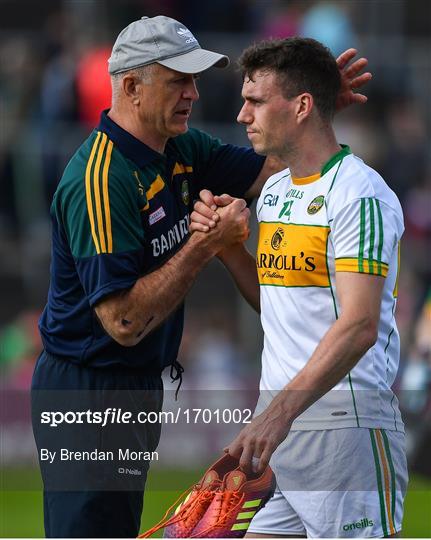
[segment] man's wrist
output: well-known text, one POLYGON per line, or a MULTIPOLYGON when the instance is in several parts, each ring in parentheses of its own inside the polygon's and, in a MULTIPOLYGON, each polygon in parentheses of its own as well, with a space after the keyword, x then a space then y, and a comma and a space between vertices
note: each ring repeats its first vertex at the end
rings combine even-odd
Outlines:
POLYGON ((187 243, 192 250, 198 253, 201 258, 207 262, 217 254, 218 250, 214 240, 211 240, 210 236, 206 233, 195 231, 191 235, 187 243))

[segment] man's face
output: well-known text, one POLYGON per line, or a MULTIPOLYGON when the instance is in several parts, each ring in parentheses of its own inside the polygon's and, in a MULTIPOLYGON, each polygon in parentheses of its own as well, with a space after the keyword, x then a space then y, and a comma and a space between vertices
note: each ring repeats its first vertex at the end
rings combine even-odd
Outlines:
POLYGON ((252 79, 245 77, 242 89, 242 96, 244 100, 244 104, 237 117, 238 122, 245 125, 249 139, 257 153, 263 155, 275 155, 283 158, 287 151, 291 150, 295 140, 295 132, 297 124, 295 116, 296 99, 286 99, 283 95, 275 73, 270 71, 258 70, 253 74, 252 79))
POLYGON ((141 84, 141 94, 140 117, 145 126, 154 137, 164 139, 185 133, 188 129, 188 119, 191 113, 193 102, 197 101, 199 96, 196 86, 197 75, 180 73, 155 63, 150 84, 141 84))

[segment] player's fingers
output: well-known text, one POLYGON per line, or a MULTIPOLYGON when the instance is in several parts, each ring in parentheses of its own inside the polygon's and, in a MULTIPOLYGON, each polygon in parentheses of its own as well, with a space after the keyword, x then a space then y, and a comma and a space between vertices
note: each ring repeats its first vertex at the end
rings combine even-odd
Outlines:
POLYGON ((231 196, 227 194, 223 194, 219 196, 214 196, 214 201, 217 206, 225 206, 229 204, 234 201, 234 197, 231 196))
POLYGON ((272 454, 272 452, 269 447, 265 447, 260 457, 259 462, 257 466, 257 472, 261 474, 262 474, 268 465, 272 454))
POLYGON ((216 222, 220 219, 219 218, 218 214, 210 208, 203 202, 201 201, 197 201, 194 205, 194 212, 192 213, 197 213, 208 220, 208 221, 212 221, 216 222))
POLYGON ((252 460, 254 453, 254 446, 251 442, 247 442, 249 443, 244 444, 241 456, 240 455, 239 464, 241 469, 246 472, 251 472, 252 470, 252 460))
POLYGON ((246 207, 241 211, 241 215, 247 219, 247 221, 250 217, 251 213, 249 208, 247 207, 246 207))
POLYGON ((349 48, 338 56, 337 60, 336 60, 339 70, 342 70, 348 63, 357 53, 357 50, 353 48, 349 48))
POLYGON ((344 71, 344 75, 348 78, 353 78, 357 75, 367 66, 368 62, 369 61, 365 58, 361 58, 357 60, 353 63, 353 64, 347 67, 344 71))
POLYGON ((233 207, 240 212, 242 212, 247 206, 246 201, 243 199, 234 199, 232 203, 231 203, 233 207))
POLYGON ((212 228, 216 227, 216 221, 211 217, 209 218, 201 213, 196 211, 193 211, 190 217, 191 221, 194 221, 208 226, 212 228))
POLYGON ((212 210, 216 210, 216 205, 214 201, 214 196, 210 190, 205 189, 200 191, 199 195, 201 200, 210 208, 212 208, 212 210))
POLYGON ((240 443, 236 438, 229 446, 224 449, 224 451, 230 455, 239 459, 241 455, 243 447, 242 443, 240 443))
POLYGON ((209 227, 209 226, 196 222, 191 222, 189 226, 189 229, 190 233, 197 232, 208 232, 210 228, 209 227))
POLYGON ((365 73, 352 79, 350 85, 351 88, 357 88, 361 87, 367 83, 368 81, 372 79, 372 74, 368 72, 365 73))

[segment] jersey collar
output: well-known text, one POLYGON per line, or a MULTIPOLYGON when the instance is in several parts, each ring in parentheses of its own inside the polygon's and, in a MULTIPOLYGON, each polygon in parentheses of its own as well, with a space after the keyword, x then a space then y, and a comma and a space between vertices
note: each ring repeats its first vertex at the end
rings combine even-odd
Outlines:
POLYGON ((154 161, 162 159, 166 156, 154 150, 136 138, 113 121, 108 115, 109 109, 102 111, 99 126, 98 124, 97 130, 104 132, 108 137, 118 148, 123 155, 134 162, 138 167, 142 168, 154 161))
POLYGON ((341 150, 335 154, 324 164, 320 173, 316 173, 310 176, 301 178, 293 177, 292 175, 292 183, 296 185, 303 185, 312 183, 318 180, 328 172, 338 162, 351 153, 349 146, 341 144, 341 150))
POLYGON ((340 144, 341 148, 342 147, 340 151, 333 155, 323 166, 321 172, 321 176, 323 176, 338 162, 351 153, 350 147, 346 145, 340 144))

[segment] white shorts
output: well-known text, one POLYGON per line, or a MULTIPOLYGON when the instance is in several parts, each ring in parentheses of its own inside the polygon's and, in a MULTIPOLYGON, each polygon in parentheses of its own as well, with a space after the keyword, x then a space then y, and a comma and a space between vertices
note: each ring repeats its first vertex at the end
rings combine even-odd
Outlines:
POLYGON ((248 530, 249 534, 257 533, 296 536, 300 535, 317 538, 324 537, 380 537, 392 535, 401 530, 404 498, 408 481, 404 434, 400 432, 361 428, 345 428, 341 429, 313 431, 292 431, 272 456, 270 464, 276 476, 277 488, 274 495, 262 510, 254 517, 248 530))

